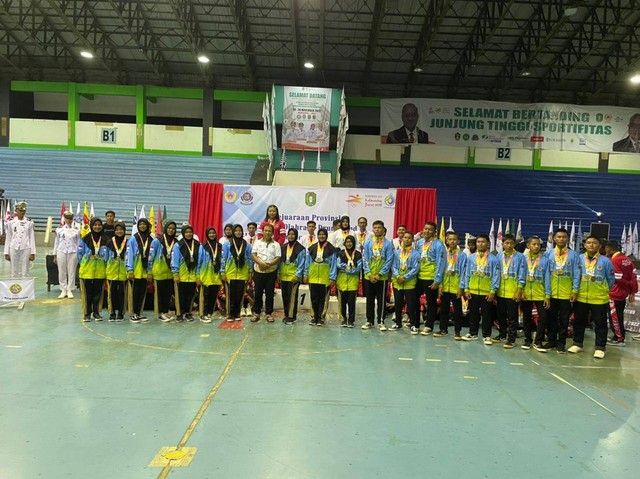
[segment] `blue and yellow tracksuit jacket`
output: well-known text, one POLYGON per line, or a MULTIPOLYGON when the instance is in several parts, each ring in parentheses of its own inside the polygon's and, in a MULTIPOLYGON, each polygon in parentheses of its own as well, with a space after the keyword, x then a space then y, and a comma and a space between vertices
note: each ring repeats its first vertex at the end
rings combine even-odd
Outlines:
POLYGON ((546 252, 545 255, 549 261, 549 267, 551 278, 551 298, 556 299, 569 300, 572 293, 578 293, 580 282, 580 259, 578 254, 573 250, 566 248, 567 252, 567 256, 566 261, 562 264, 556 260, 556 253, 558 249, 557 247, 546 252))
POLYGON ((461 287, 465 292, 469 292, 473 295, 486 295, 490 293, 494 294, 498 291, 500 284, 500 264, 496 256, 488 252, 485 253, 486 259, 486 264, 478 267, 477 260, 478 254, 477 252, 469 256, 467 262, 466 271, 461 282, 461 287))
POLYGON ((448 255, 452 253, 447 250, 446 267, 443 276, 442 282, 440 283, 443 293, 457 294, 460 289, 464 289, 461 285, 467 266, 468 257, 459 247, 457 250, 457 260, 450 266, 448 255))
POLYGON ((357 291, 359 286, 360 278, 363 266, 363 262, 361 253, 354 249, 353 254, 353 265, 352 269, 347 269, 347 261, 342 260, 341 255, 337 254, 337 275, 336 286, 339 291, 357 291))
POLYGON ((420 253, 414 246, 404 264, 401 263, 401 256, 402 248, 401 248, 394 252, 394 260, 392 264, 392 283, 394 289, 403 290, 410 290, 416 287, 418 273, 420 266, 420 253), (401 284, 396 280, 400 277, 404 277, 405 282, 401 284))
POLYGON ((497 257, 500 267, 500 272, 501 276, 500 285, 497 291, 497 296, 507 299, 513 299, 519 287, 524 289, 526 282, 526 261, 523 254, 515 251, 510 255, 506 255, 504 251, 499 253, 497 257), (509 256, 511 256, 511 260, 509 262, 509 256))
POLYGON ((423 237, 417 242, 416 247, 420 255, 420 269, 418 273, 418 279, 425 280, 432 280, 438 284, 442 284, 443 275, 446 265, 446 248, 440 239, 431 239, 431 246, 425 247, 426 242, 423 237))
POLYGON ((580 284, 578 294, 577 301, 589 304, 608 304, 610 298, 609 294, 615 282, 615 276, 613 264, 608 257, 601 255, 597 255, 597 259, 593 268, 589 268, 587 264, 587 253, 580 255, 580 284))
POLYGON ((251 257, 252 249, 250 244, 246 243, 245 250, 245 260, 243 268, 238 268, 234 260, 234 258, 231 252, 232 241, 229 241, 223 244, 221 265, 221 269, 220 273, 226 275, 227 281, 236 280, 248 281, 250 274, 253 270, 253 261, 251 257))
POLYGON ((525 254, 526 282, 523 291, 525 297, 524 301, 542 301, 551 297, 551 273, 549 267, 549 261, 548 257, 542 254, 538 254, 536 258, 532 258, 528 253, 525 254), (532 271, 529 270, 529 262, 531 262, 532 271), (537 259, 539 259, 537 265, 535 264, 537 259))
POLYGON ((363 269, 365 279, 369 280, 372 275, 379 274, 381 280, 389 280, 392 266, 394 257, 394 250, 392 242, 385 238, 383 239, 383 243, 379 251, 374 251, 374 242, 375 238, 366 241, 364 247, 362 255, 363 257, 363 269))

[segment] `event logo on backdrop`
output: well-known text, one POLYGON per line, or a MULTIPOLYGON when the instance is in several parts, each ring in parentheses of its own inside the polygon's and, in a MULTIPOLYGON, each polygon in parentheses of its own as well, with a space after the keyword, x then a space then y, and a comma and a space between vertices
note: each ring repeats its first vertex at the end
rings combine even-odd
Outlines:
POLYGON ((405 99, 381 100, 381 142, 386 143, 430 143, 447 146, 455 146, 493 148, 538 148, 543 149, 594 152, 615 152, 640 153, 640 109, 606 106, 583 106, 545 103, 533 104, 445 99, 405 99))
POLYGON ((332 90, 324 88, 302 87, 290 87, 284 86, 282 144, 282 149, 294 150, 329 151, 329 138, 331 110, 331 100, 332 90))
POLYGON ((323 227, 331 231, 333 220, 345 215, 350 216, 353 231, 357 230, 357 218, 366 216, 369 224, 368 228, 370 232, 373 221, 382 219, 388 230, 388 238, 393 236, 396 191, 392 189, 322 188, 317 189, 282 187, 239 185, 224 185, 223 224, 231 223, 244 225, 252 221, 259 223, 265 218, 267 207, 272 204, 277 205, 282 219, 288 228, 293 227, 302 232, 306 231, 306 222, 312 220, 316 222, 318 229, 323 227), (252 198, 251 202, 243 201, 243 198, 252 198))

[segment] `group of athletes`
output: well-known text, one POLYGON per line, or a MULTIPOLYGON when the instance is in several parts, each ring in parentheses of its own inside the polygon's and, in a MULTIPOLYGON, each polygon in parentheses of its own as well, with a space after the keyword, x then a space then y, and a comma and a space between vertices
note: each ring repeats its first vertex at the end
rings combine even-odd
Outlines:
MULTIPOLYGON (((414 335, 446 337, 453 322, 453 340, 474 341, 481 339, 486 346, 501 342, 506 350, 515 347, 521 313, 523 320, 524 348, 565 353, 570 320, 573 315, 573 345, 567 349, 573 354, 583 350, 585 328, 591 319, 595 332, 595 358, 603 359, 607 344, 624 345, 625 334, 623 318, 625 301, 632 301, 638 287, 633 263, 619 251, 619 245, 590 236, 585 240, 583 255, 567 247, 569 232, 559 228, 554 235, 555 247, 542 253, 542 240, 534 235, 527 240, 525 253, 517 252, 515 237, 504 235, 500 254, 491 253, 489 236, 481 234, 462 251, 458 233, 448 232, 444 243, 436 237, 436 224, 428 221, 417 235, 399 226, 397 239, 390 241, 383 221, 374 221, 369 232, 367 218, 359 218, 356 232, 352 231, 349 216, 335 221, 333 231, 318 229, 313 221, 308 222, 306 234, 299 238, 297 228, 286 228, 275 205, 270 205, 261 224, 249 223, 247 235, 242 225, 225 225, 222 237, 210 226, 200 241, 190 225, 165 221, 162 234, 153 238, 148 220, 139 219, 136 233, 127 239, 126 224, 114 221, 115 213, 107 212, 107 223, 93 217, 88 235, 78 239, 76 251, 83 302, 83 320, 101 321, 102 295, 106 290, 110 321, 122 321, 128 308, 131 322, 148 322, 143 310, 149 283, 154 285, 154 309, 160 321, 194 321, 195 303, 200 321, 210 323, 218 316, 230 322, 240 320, 251 303, 250 321, 274 322, 274 300, 276 283, 281 290, 285 325, 297 321, 298 291, 301 284, 308 285, 311 302, 311 325, 324 326, 330 295, 336 294, 341 327, 353 328, 356 320, 356 297, 362 294, 366 302, 366 319, 360 328, 393 331, 403 330, 403 316, 408 317, 408 331, 414 335), (387 296, 393 294, 393 323, 386 325, 387 296), (466 321, 468 315, 468 333, 461 333, 466 321), (498 334, 491 337, 495 320, 498 334), (607 338, 610 325, 614 336, 607 338)), ((63 245, 71 227, 72 213, 57 232, 56 245, 63 245)), ((73 289, 68 279, 61 283, 61 298, 73 289)))

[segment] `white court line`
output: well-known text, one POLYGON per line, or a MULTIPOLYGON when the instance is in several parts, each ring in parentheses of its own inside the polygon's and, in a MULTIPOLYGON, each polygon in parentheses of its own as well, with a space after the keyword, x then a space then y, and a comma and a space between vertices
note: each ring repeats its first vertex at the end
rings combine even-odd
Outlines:
POLYGON ((613 412, 613 411, 602 404, 586 393, 564 379, 554 373, 549 373, 553 376, 560 381, 564 383, 577 391, 586 397, 611 414, 615 416, 617 415, 613 412))
POLYGON ((399 358, 398 359, 398 360, 405 361, 413 361, 413 358, 407 358, 401 357, 399 358))
POLYGON ((439 359, 429 359, 429 358, 425 360, 428 362, 440 362, 443 360, 439 359))

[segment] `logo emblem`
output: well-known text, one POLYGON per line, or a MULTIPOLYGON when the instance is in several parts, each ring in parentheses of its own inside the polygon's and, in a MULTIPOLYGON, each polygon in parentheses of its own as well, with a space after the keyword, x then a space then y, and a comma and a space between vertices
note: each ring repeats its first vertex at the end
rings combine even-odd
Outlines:
POLYGON ((395 199, 393 195, 391 194, 390 194, 385 197, 384 202, 386 206, 393 206, 395 203, 395 199))
POLYGON ((310 207, 312 207, 316 205, 317 200, 316 193, 314 192, 307 192, 305 195, 305 204, 310 207))
POLYGON ((360 197, 361 196, 357 194, 355 195, 349 195, 348 199, 346 201, 353 206, 356 205, 362 205, 362 198, 360 197))
POLYGON ((224 195, 225 202, 229 203, 233 203, 236 201, 237 197, 237 196, 236 192, 232 191, 226 191, 224 195))
POLYGON ((22 292, 22 287, 21 285, 16 283, 9 286, 9 291, 14 295, 16 295, 22 292))
POLYGON ((253 202, 253 195, 250 191, 246 191, 241 195, 240 200, 241 204, 246 205, 251 205, 253 202))

